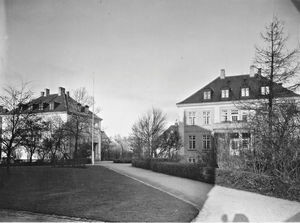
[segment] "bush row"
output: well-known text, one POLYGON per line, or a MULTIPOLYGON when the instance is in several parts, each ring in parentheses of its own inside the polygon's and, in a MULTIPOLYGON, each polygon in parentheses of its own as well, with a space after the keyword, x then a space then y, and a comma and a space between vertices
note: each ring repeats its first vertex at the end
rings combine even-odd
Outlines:
MULTIPOLYGON (((85 164, 89 164, 91 163, 91 159, 89 158, 81 158, 79 159, 70 159, 62 160, 48 161, 38 160, 32 163, 24 161, 18 161, 10 164, 10 166, 48 166, 52 165, 57 166, 84 166, 85 164)), ((3 162, 3 163, 0 164, 0 166, 7 166, 7 164, 3 162)))
POLYGON ((257 174, 249 172, 233 170, 226 170, 215 168, 202 167, 196 164, 167 162, 162 162, 155 160, 132 160, 132 166, 151 170, 157 172, 195 180, 212 184, 216 184, 222 186, 259 193, 265 195, 277 197, 287 199, 300 201, 300 184, 298 183, 291 184, 291 183, 284 182, 277 178, 261 174, 257 174))
POLYGON ((116 163, 131 163, 132 162, 131 159, 114 159, 113 162, 116 163))
POLYGON ((241 171, 233 170, 228 170, 216 169, 215 174, 215 184, 222 186, 258 193, 265 195, 272 196, 280 198, 300 201, 300 184, 296 182, 292 183, 284 182, 281 179, 274 177, 262 174, 257 174, 250 172, 241 171))
POLYGON ((148 160, 133 160, 132 162, 132 166, 152 170, 156 172, 158 172, 176 176, 181 177, 187 178, 204 182, 209 183, 214 183, 215 176, 214 171, 215 173, 214 168, 206 167, 200 167, 199 165, 195 164, 186 164, 175 162, 163 161, 146 159, 148 160))

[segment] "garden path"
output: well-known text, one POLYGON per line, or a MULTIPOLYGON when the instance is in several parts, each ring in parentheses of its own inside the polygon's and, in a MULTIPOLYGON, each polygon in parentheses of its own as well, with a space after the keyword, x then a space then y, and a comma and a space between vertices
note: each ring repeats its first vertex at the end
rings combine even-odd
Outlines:
POLYGON ((189 203, 197 207, 200 211, 194 221, 203 221, 244 222, 251 221, 259 222, 264 221, 291 222, 300 221, 300 202, 291 201, 262 195, 254 193, 218 186, 208 184, 188 179, 168 175, 154 172, 153 171, 132 167, 131 164, 120 164, 104 161, 97 163, 97 164, 144 183, 157 189, 165 192, 189 203))

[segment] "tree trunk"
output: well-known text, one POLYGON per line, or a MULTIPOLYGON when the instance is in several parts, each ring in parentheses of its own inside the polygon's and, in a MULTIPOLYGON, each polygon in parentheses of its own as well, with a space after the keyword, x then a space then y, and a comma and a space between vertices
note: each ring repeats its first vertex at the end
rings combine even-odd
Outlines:
POLYGON ((76 128, 75 141, 74 156, 75 160, 77 158, 78 152, 78 145, 79 131, 79 122, 80 121, 76 120, 76 128))
POLYGON ((34 153, 30 152, 30 156, 29 163, 32 163, 32 158, 33 154, 34 153))
POLYGON ((7 167, 7 172, 9 175, 10 171, 10 161, 11 151, 12 150, 8 149, 7 158, 7 165, 6 163, 7 167))

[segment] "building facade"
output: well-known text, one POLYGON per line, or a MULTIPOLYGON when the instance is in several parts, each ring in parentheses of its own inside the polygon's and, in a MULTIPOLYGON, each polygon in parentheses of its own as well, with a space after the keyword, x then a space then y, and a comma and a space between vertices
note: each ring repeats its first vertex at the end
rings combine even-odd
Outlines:
MULTIPOLYGON (((73 99, 70 95, 68 91, 66 92, 64 87, 59 87, 58 93, 50 94, 50 89, 45 89, 45 91, 42 91, 40 97, 32 100, 28 103, 23 105, 20 105, 25 113, 28 112, 42 118, 43 121, 48 121, 51 125, 49 130, 44 133, 44 136, 51 133, 54 128, 69 121, 77 120, 73 117, 81 118, 85 121, 86 126, 80 134, 77 143, 92 143, 92 119, 94 119, 93 141, 94 147, 94 156, 95 160, 101 160, 101 123, 102 119, 96 115, 92 113, 87 105, 82 105, 73 99)), ((72 159, 75 143, 75 138, 70 134, 67 145, 65 149, 68 153, 72 159)), ((15 156, 19 159, 27 160, 29 155, 26 151, 21 145, 15 152, 15 156)), ((9 116, 8 110, 6 114, 2 112, 0 116, 1 126, 0 130, 5 127, 5 116, 9 116)), ((39 159, 38 154, 34 154, 33 159, 39 159)), ((2 154, 2 157, 5 157, 5 154, 2 154)), ((4 107, 0 109, 4 111, 4 107)))
MULTIPOLYGON (((181 151, 182 158, 182 162, 197 162, 207 155, 217 151, 218 148, 226 149, 230 155, 239 155, 240 149, 250 149, 252 143, 251 132, 247 124, 249 116, 252 111, 247 108, 246 104, 263 100, 267 100, 269 92, 268 80, 261 75, 258 69, 256 73, 254 66, 250 66, 250 74, 231 76, 226 76, 224 68, 220 71, 220 76, 189 97, 177 104, 180 113, 180 133, 183 143, 183 147, 181 151)), ((274 97, 278 99, 282 98, 286 99, 299 100, 299 95, 285 88, 280 84, 273 84, 274 97)))

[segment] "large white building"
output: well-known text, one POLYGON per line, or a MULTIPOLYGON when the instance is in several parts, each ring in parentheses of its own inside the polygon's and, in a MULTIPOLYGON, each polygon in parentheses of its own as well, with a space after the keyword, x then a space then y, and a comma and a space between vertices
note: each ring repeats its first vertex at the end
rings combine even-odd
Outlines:
MULTIPOLYGON (((36 115, 42 117, 44 121, 60 122, 64 123, 71 119, 74 115, 86 117, 89 122, 90 127, 81 136, 78 143, 85 142, 91 142, 91 131, 92 117, 93 113, 90 111, 88 106, 80 104, 76 101, 70 96, 68 91, 66 92, 64 87, 59 87, 58 93, 50 94, 50 89, 45 89, 39 97, 22 106, 23 112, 29 112, 36 115)), ((101 123, 102 119, 96 115, 94 115, 94 135, 93 139, 94 145, 94 156, 95 160, 101 160, 101 123)), ((20 147, 15 152, 18 159, 28 159, 29 155, 24 148, 20 147)), ((71 136, 69 141, 67 150, 68 150, 72 158, 74 147, 74 138, 71 136)), ((5 119, 4 117, 9 115, 9 113, 6 114, 2 112, 0 120, 0 130, 5 127, 5 119)), ((36 155, 35 153, 33 159, 38 159, 37 153, 36 155)), ((3 157, 6 155, 2 153, 3 157)), ((5 110, 2 107, 1 110, 5 110)))
MULTIPOLYGON (((268 80, 260 75, 260 69, 256 73, 254 66, 250 66, 250 74, 231 76, 226 76, 224 68, 220 71, 220 76, 183 101, 177 103, 180 113, 180 131, 183 143, 183 147, 181 153, 184 162, 197 162, 204 155, 212 152, 216 140, 228 140, 228 154, 237 156, 241 147, 245 149, 251 147, 251 133, 247 127, 249 110, 243 109, 241 105, 251 101, 256 101, 266 99, 269 93, 268 80)), ((274 83, 274 98, 285 98, 300 99, 299 95, 285 88, 280 84, 274 83)))

